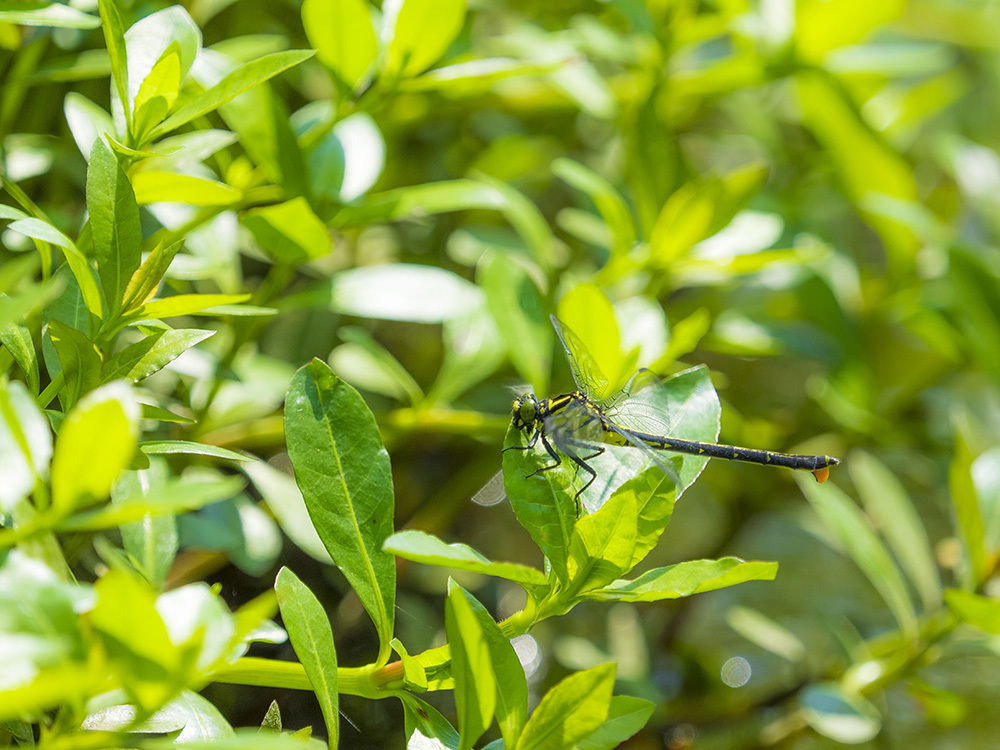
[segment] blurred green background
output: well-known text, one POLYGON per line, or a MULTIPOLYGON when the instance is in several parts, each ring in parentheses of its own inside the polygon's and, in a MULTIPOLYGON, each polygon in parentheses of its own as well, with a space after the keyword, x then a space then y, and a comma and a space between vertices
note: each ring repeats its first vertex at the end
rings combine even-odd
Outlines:
MULTIPOLYGON (((197 419, 168 434, 250 451, 287 471, 280 408, 291 374, 316 356, 361 390, 378 419, 393 462, 397 528, 423 529, 496 558, 542 564, 506 503, 483 508, 469 500, 498 468, 513 386, 529 383, 541 394, 570 390, 569 374, 545 318, 553 312, 590 326, 595 339, 665 374, 706 362, 723 402, 722 442, 841 457, 830 482, 861 503, 898 561, 922 628, 942 607, 940 588, 968 581, 956 519, 956 474, 972 477, 988 568, 976 585, 987 594, 1000 532, 1000 152, 1000 5, 972 0, 635 0, 531 2, 472 0, 464 16, 427 2, 431 25, 457 21, 442 49, 380 76, 350 76, 322 24, 295 2, 199 0, 182 4, 203 33, 204 52, 244 61, 275 50, 318 48, 321 53, 193 124, 236 134, 195 162, 168 169, 210 178, 242 191, 237 203, 180 205, 137 190, 146 234, 175 232, 186 244, 167 275, 168 292, 251 292, 279 312, 270 319, 214 319, 218 334, 143 384, 158 401, 197 419)), ((714 461, 679 503, 665 537, 643 566, 727 555, 780 561, 779 578, 664 604, 585 605, 539 626, 520 644, 535 696, 570 671, 616 659, 621 691, 655 700, 658 711, 631 748, 823 747, 839 744, 799 722, 787 709, 824 680, 850 681, 890 643, 911 658, 865 694, 877 710, 870 747, 988 747, 1000 726, 997 642, 962 629, 935 643, 906 640, 879 587, 842 548, 850 533, 817 514, 789 473, 714 461)), ((0 25, 0 130, 4 173, 73 237, 84 220, 85 161, 78 148, 90 101, 109 111, 108 63, 100 30, 0 25)), ((376 648, 370 624, 340 574, 279 539, 274 520, 245 510, 268 496, 256 483, 241 497, 185 517, 172 579, 217 581, 234 607, 270 587, 278 564, 295 568, 329 608, 342 665, 364 664, 376 648)), ((412 653, 442 642, 445 572, 403 562, 397 611, 398 635, 412 653)), ((234 724, 256 724, 277 695, 287 728, 322 722, 308 694, 213 685, 204 692, 234 724)), ((344 698, 343 747, 400 747, 402 714, 395 704, 344 698)), ((519 590, 511 584, 458 576, 499 617, 517 611, 519 590)), ((2 231, 4 268, 30 266, 27 239, 2 231)), ((122 3, 127 26, 168 3, 122 3)), ((291 658, 287 645, 254 652, 291 658)))

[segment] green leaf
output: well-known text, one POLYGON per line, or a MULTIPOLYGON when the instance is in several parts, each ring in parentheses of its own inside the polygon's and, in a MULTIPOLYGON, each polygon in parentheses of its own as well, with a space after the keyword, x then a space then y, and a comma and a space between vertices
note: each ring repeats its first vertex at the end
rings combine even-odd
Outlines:
POLYGON ((131 132, 132 112, 131 101, 128 95, 129 87, 127 58, 123 24, 118 8, 116 0, 98 0, 102 29, 111 65, 111 75, 115 93, 122 105, 127 132, 131 132))
POLYGON ((907 4, 904 0, 888 0, 878 3, 869 3, 864 0, 843 0, 833 6, 822 0, 805 0, 796 6, 794 40, 796 52, 805 62, 820 65, 831 50, 859 43, 879 27, 884 26, 902 15, 907 4))
POLYGON ((632 569, 655 547, 671 518, 676 500, 676 489, 672 481, 656 465, 652 465, 628 480, 615 490, 608 502, 614 502, 619 495, 631 496, 637 510, 635 542, 631 560, 625 566, 626 571, 632 569))
POLYGON ((575 524, 571 540, 568 562, 568 571, 571 582, 569 590, 575 594, 604 586, 628 571, 635 547, 637 515, 635 497, 630 493, 617 493, 598 511, 580 518, 575 524))
POLYGON ((248 301, 252 296, 248 294, 183 294, 152 301, 145 304, 128 317, 130 321, 158 319, 197 314, 206 314, 215 308, 228 305, 233 305, 248 301))
POLYGON ((281 568, 275 582, 275 589, 284 624, 296 653, 305 670, 321 708, 328 733, 328 743, 331 748, 337 748, 339 735, 339 705, 337 659, 331 626, 323 607, 313 593, 286 567, 281 568))
POLYGON ((148 455, 171 455, 176 454, 209 456, 226 460, 242 462, 255 460, 253 458, 221 447, 197 442, 180 440, 164 440, 162 441, 148 441, 140 443, 138 448, 148 455))
POLYGON ((228 477, 223 479, 197 481, 179 480, 167 482, 155 488, 150 488, 124 498, 119 502, 86 512, 74 514, 59 523, 57 529, 61 531, 90 531, 117 527, 142 521, 148 516, 153 517, 184 513, 234 496, 244 487, 239 477, 228 477))
POLYGON ((23 26, 80 29, 93 29, 100 26, 100 20, 69 6, 54 2, 49 4, 32 2, 7 2, 9 8, 0 10, 0 22, 23 26))
POLYGON ((101 293, 87 260, 72 241, 52 226, 38 219, 28 218, 11 222, 7 229, 19 232, 29 237, 54 244, 61 248, 67 263, 78 285, 88 311, 98 318, 102 317, 101 293))
POLYGON ((411 693, 402 692, 397 695, 403 706, 408 750, 459 750, 459 735, 437 709, 411 693))
POLYGON ((848 693, 837 683, 818 683, 805 687, 799 695, 800 710, 803 717, 816 732, 837 742, 848 744, 858 744, 867 742, 877 736, 881 730, 881 717, 877 708, 869 701, 862 696, 848 693))
POLYGON ((568 582, 567 559, 576 513, 574 474, 569 467, 570 461, 563 461, 559 467, 534 476, 527 476, 542 466, 551 462, 547 455, 542 459, 535 451, 519 449, 526 443, 524 434, 511 425, 506 435, 502 462, 504 486, 518 521, 529 533, 551 565, 553 570, 561 581, 568 582))
POLYGON ((0 379, 0 475, 4 480, 0 484, 0 512, 11 513, 18 503, 34 489, 38 478, 45 476, 52 453, 52 440, 49 424, 22 383, 0 379))
MULTIPOLYGON (((593 283, 583 283, 575 286, 559 300, 556 317, 576 335, 606 380, 603 391, 587 394, 599 400, 619 390, 635 370, 635 359, 625 357, 621 350, 621 338, 612 304, 602 290, 593 283)), ((573 356, 581 358, 580 352, 572 352, 573 356)))
POLYGON ((51 320, 47 328, 47 332, 61 363, 61 369, 65 377, 65 392, 59 395, 64 409, 69 410, 81 397, 95 388, 101 381, 102 360, 101 354, 90 340, 81 332, 56 320, 51 320))
POLYGON ((215 334, 213 330, 189 329, 157 330, 141 340, 119 351, 105 364, 103 381, 107 382, 117 379, 124 379, 132 384, 137 383, 160 370, 190 348, 215 334))
POLYGON ((391 647, 398 655, 403 666, 404 676, 404 686, 409 690, 416 692, 423 692, 427 690, 428 686, 426 671, 423 667, 414 657, 410 656, 404 646, 397 638, 393 638, 391 642, 391 647))
POLYGON ((756 610, 741 606, 733 606, 726 612, 726 622, 731 628, 749 641, 764 649, 780 656, 794 664, 803 664, 808 652, 805 644, 792 632, 756 610))
POLYGON ((887 540, 902 568, 921 596, 925 609, 929 611, 935 609, 941 602, 941 585, 931 544, 917 511, 899 480, 874 456, 860 449, 853 452, 846 463, 867 513, 876 523, 887 540))
POLYGON ((189 690, 183 690, 181 694, 145 720, 136 722, 138 712, 135 707, 127 704, 113 706, 88 714, 81 727, 90 732, 100 731, 115 732, 128 731, 138 733, 161 734, 176 733, 176 742, 207 741, 231 737, 234 731, 217 708, 205 698, 189 690))
POLYGON ((583 193, 591 199, 614 238, 613 254, 620 255, 630 250, 637 240, 635 224, 631 212, 624 199, 607 180, 580 163, 566 158, 559 158, 552 163, 552 173, 583 193))
POLYGON ((443 335, 445 349, 442 365, 426 399, 430 404, 441 403, 451 404, 456 398, 494 372, 505 359, 505 347, 496 323, 487 310, 482 308, 465 317, 452 319, 444 322, 443 335))
POLYGON ((648 721, 657 705, 645 699, 629 696, 612 696, 607 719, 600 728, 576 744, 576 750, 613 750, 638 732, 648 721))
POLYGON ((570 748, 600 728, 608 718, 614 683, 615 665, 610 663, 570 675, 558 683, 544 696, 527 723, 515 750, 545 750, 559 748, 570 748))
POLYGON ((89 393, 74 407, 60 427, 52 462, 52 508, 65 515, 83 504, 106 498, 114 481, 130 462, 135 451, 138 433, 139 408, 130 389, 124 383, 116 382, 101 387, 89 393))
POLYGON ((366 112, 358 112, 336 122, 316 145, 306 155, 310 176, 310 185, 314 193, 341 203, 354 201, 369 191, 377 181, 385 166, 386 144, 376 122, 366 112))
POLYGON ((242 192, 221 182, 189 175, 150 170, 143 170, 135 174, 133 180, 135 199, 139 205, 161 202, 168 202, 199 206, 229 206, 241 200, 242 192))
POLYGON ((955 451, 949 469, 949 487, 958 529, 962 539, 966 556, 960 572, 962 587, 968 590, 975 589, 986 573, 986 554, 984 540, 984 525, 978 495, 972 474, 973 457, 964 434, 959 430, 955 432, 955 451))
POLYGON ((356 316, 427 323, 440 323, 450 319, 471 314, 483 305, 484 297, 482 290, 451 271, 436 267, 405 264, 384 264, 376 266, 358 268, 336 274, 331 280, 328 290, 323 290, 324 296, 329 295, 329 305, 333 311, 356 316))
POLYGON ((901 627, 909 635, 915 635, 917 625, 911 600, 902 577, 895 563, 873 529, 868 519, 854 503, 844 493, 831 483, 820 484, 812 479, 796 475, 795 480, 821 519, 880 594, 901 627))
POLYGON ((477 270, 477 281, 485 292, 489 309, 506 343, 511 360, 521 376, 540 393, 548 393, 552 338, 550 326, 545 313, 543 298, 527 267, 511 253, 497 252, 484 256, 477 270))
POLYGON ((408 530, 394 533, 385 541, 384 549, 402 558, 416 562, 499 577, 529 586, 540 586, 546 583, 545 575, 536 569, 514 563, 496 562, 490 560, 465 544, 448 544, 435 536, 417 530, 408 530))
POLYGON ((127 314, 140 307, 153 297, 163 277, 175 256, 183 245, 182 240, 169 245, 157 245, 131 277, 125 289, 122 306, 123 312, 127 314))
POLYGON ((599 600, 642 601, 655 601, 678 598, 756 580, 773 580, 777 572, 777 563, 757 561, 747 562, 735 557, 725 557, 717 560, 693 560, 647 571, 634 580, 619 580, 601 589, 588 592, 587 598, 599 600))
POLYGON ((387 77, 412 77, 421 73, 439 60, 461 31, 466 13, 466 0, 391 0, 383 5, 383 21, 384 33, 389 40, 386 46, 386 60, 383 75, 387 77))
MULTIPOLYGON (((156 516, 150 515, 137 522, 120 525, 120 532, 124 549, 136 563, 139 569, 156 590, 161 590, 179 547, 179 539, 176 519, 173 515, 164 514, 156 516)), ((127 503, 134 496, 143 494, 143 487, 161 486, 168 481, 164 465, 160 463, 159 468, 152 466, 149 470, 125 472, 116 483, 112 492, 112 503, 117 504, 127 503)))
POLYGON ((490 652, 482 626, 469 601, 473 597, 449 580, 449 590, 445 605, 445 624, 451 654, 452 674, 455 684, 454 691, 460 735, 459 750, 469 750, 491 724, 495 713, 497 684, 492 665, 490 652))
POLYGON ((170 700, 179 687, 176 681, 182 666, 180 656, 156 607, 155 595, 149 586, 128 574, 113 568, 96 582, 97 604, 88 615, 89 624, 99 635, 117 676, 131 699, 144 711, 154 711, 170 700))
POLYGON ((284 415, 286 440, 296 479, 316 529, 335 563, 348 579, 374 623, 380 639, 380 664, 388 658, 394 618, 395 564, 393 556, 383 550, 383 544, 392 531, 393 517, 392 480, 388 454, 383 446, 373 415, 357 392, 334 374, 325 363, 314 360, 296 373, 288 390, 284 415))
POLYGON ((251 210, 241 215, 242 223, 250 230, 257 242, 273 259, 292 265, 299 264, 328 255, 332 250, 333 242, 330 232, 326 226, 316 215, 303 197, 298 197, 286 202, 251 210))
POLYGON ((209 113, 248 89, 271 78, 311 57, 315 54, 312 50, 293 50, 270 54, 244 64, 232 71, 216 84, 194 99, 183 105, 166 120, 153 129, 146 140, 153 141, 195 119, 209 113))
POLYGON ((365 0, 305 0, 302 5, 302 19, 305 32, 311 46, 316 49, 317 58, 347 89, 354 91, 371 70, 379 51, 375 30, 372 21, 371 8, 365 0))
POLYGON ((948 589, 944 594, 944 601, 952 612, 960 621, 973 625, 986 633, 993 635, 1000 635, 1000 601, 971 592, 958 589, 948 589))
POLYGON ((29 389, 34 393, 38 393, 40 387, 39 370, 34 344, 31 333, 26 326, 21 323, 11 323, 6 325, 0 325, 0 343, 10 354, 20 369, 25 378, 29 389))

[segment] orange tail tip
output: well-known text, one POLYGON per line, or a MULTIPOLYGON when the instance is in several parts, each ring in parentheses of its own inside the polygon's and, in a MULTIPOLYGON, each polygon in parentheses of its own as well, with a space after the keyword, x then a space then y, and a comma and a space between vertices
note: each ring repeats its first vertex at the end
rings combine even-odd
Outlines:
POLYGON ((816 478, 817 482, 822 483, 826 481, 829 477, 830 471, 829 467, 824 467, 824 468, 816 470, 812 472, 816 478))

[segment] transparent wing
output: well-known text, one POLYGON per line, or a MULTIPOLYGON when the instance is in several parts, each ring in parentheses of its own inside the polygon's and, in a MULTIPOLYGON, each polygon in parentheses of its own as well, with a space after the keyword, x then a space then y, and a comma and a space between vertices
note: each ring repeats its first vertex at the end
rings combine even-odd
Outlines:
POLYGON ((571 369, 574 381, 581 392, 594 399, 600 399, 606 392, 609 386, 609 380, 601 370, 584 344, 575 333, 553 315, 550 318, 562 345, 571 369))
POLYGON ((543 430, 546 437, 563 453, 579 454, 581 448, 592 448, 596 451, 603 446, 603 433, 600 414, 582 401, 573 401, 564 408, 546 418, 543 430))
POLYGON ((506 496, 506 491, 504 483, 502 470, 495 473, 491 478, 483 487, 479 489, 471 499, 473 503, 483 506, 491 506, 502 502, 506 496))
POLYGON ((631 434, 629 430, 621 428, 608 422, 609 429, 626 439, 631 446, 640 450, 652 462, 657 465, 674 484, 678 488, 683 487, 677 465, 665 455, 649 446, 631 434))
POLYGON ((623 389, 606 400, 602 405, 602 409, 607 419, 616 425, 632 430, 665 436, 672 435, 679 421, 677 416, 678 406, 671 398, 661 378, 648 369, 640 369, 630 379, 623 389))

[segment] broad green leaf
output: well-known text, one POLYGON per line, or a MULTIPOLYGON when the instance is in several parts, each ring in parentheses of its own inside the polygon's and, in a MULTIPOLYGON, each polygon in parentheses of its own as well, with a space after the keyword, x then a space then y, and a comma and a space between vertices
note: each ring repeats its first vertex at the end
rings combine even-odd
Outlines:
POLYGON ((840 743, 851 744, 858 744, 867 742, 879 734, 882 725, 880 713, 872 703, 862 696, 848 693, 837 683, 814 683, 805 688, 799 693, 800 712, 811 728, 820 734, 840 743))
POLYGON ((395 78, 413 77, 421 73, 439 60, 461 31, 466 13, 466 0, 390 0, 383 5, 383 24, 385 37, 386 59, 383 76, 395 78))
POLYGON ((978 495, 972 475, 973 457, 965 437, 961 430, 955 430, 955 450, 949 469, 949 489, 959 532, 964 546, 966 556, 960 571, 962 587, 971 591, 977 587, 986 571, 986 554, 984 542, 984 527, 978 495))
POLYGON ((726 622, 736 632, 761 648, 783 657, 794 664, 802 663, 808 653, 805 644, 792 632, 756 610, 741 606, 733 606, 726 612, 726 622))
POLYGON ((19 232, 29 237, 54 244, 61 248, 67 263, 78 285, 88 311, 98 318, 102 317, 101 293, 90 266, 87 260, 72 241, 52 226, 38 219, 27 218, 11 222, 7 229, 19 232))
POLYGON ((546 693, 528 721, 515 750, 544 750, 560 748, 570 748, 600 728, 608 718, 614 683, 615 665, 610 663, 570 675, 558 683, 546 693))
POLYGON ((279 571, 275 584, 275 589, 284 623, 295 651, 307 674, 322 711, 328 734, 330 748, 337 748, 339 735, 339 706, 337 658, 330 622, 323 607, 313 593, 286 566, 279 571))
POLYGON ((241 215, 242 222, 250 231, 262 249, 277 261, 294 265, 317 259, 330 253, 334 242, 327 227, 316 215, 303 197, 298 197, 286 202, 251 210, 241 215))
POLYGON ((58 3, 9 2, 10 9, 0 9, 0 22, 24 26, 77 29, 93 29, 100 26, 100 21, 97 17, 86 14, 70 6, 58 3))
POLYGON ((380 662, 384 663, 388 657, 394 622, 395 564, 393 556, 383 550, 383 544, 392 531, 393 517, 392 480, 388 454, 382 443, 373 415, 356 391, 340 379, 322 362, 314 360, 296 373, 288 390, 284 415, 286 440, 296 479, 316 529, 335 563, 348 579, 374 623, 380 639, 380 662))
POLYGON ((65 392, 60 394, 60 399, 65 410, 69 410, 81 397, 95 388, 101 381, 102 360, 101 354, 85 334, 56 320, 51 320, 47 328, 47 332, 61 363, 61 369, 65 377, 65 392))
POLYGON ((438 323, 474 312, 483 304, 484 294, 478 287, 454 273, 441 268, 406 264, 386 264, 353 269, 334 275, 323 295, 328 295, 330 308, 337 312, 362 317, 429 323, 438 323))
POLYGON ((195 655, 194 668, 202 675, 231 658, 236 635, 232 614, 218 592, 204 582, 200 581, 168 590, 157 597, 156 607, 166 626, 172 643, 188 650, 187 656, 195 655))
POLYGON ((340 328, 339 335, 346 343, 332 350, 328 362, 338 375, 356 386, 400 400, 408 400, 414 407, 424 399, 420 387, 399 361, 364 329, 356 327, 340 328))
POLYGON ((180 656, 156 607, 155 595, 149 586, 133 576, 113 568, 96 582, 97 605, 88 615, 89 624, 99 635, 116 674, 131 699, 142 709, 149 711, 158 709, 180 689, 176 682, 182 667, 180 656))
POLYGON ((52 438, 48 423, 23 384, 0 379, 0 476, 3 480, 0 484, 0 513, 12 513, 16 505, 34 489, 38 478, 46 475, 52 452, 52 438))
POLYGON ((538 445, 534 451, 521 449, 526 441, 523 433, 511 426, 506 435, 502 462, 504 486, 519 523, 526 529, 547 559, 558 578, 564 582, 568 581, 567 559, 576 513, 574 473, 565 459, 557 468, 532 476, 527 476, 552 461, 538 445))
POLYGON ((181 241, 168 245, 158 244, 147 258, 133 274, 126 287, 122 306, 123 312, 127 314, 149 301, 155 294, 159 284, 173 259, 183 245, 181 241))
POLYGON ((143 339, 116 353, 105 365, 103 381, 107 382, 121 378, 133 384, 137 383, 158 371, 181 355, 185 351, 215 334, 215 331, 196 329, 172 329, 155 331, 143 339))
POLYGON ((576 744, 576 750, 612 750, 630 738, 645 726, 657 705, 645 699, 629 696, 612 696, 607 719, 600 728, 576 744))
POLYGON ((233 729, 215 706, 199 694, 185 689, 181 694, 148 718, 137 723, 138 713, 135 707, 127 704, 111 706, 88 714, 82 723, 82 728, 90 732, 102 731, 113 732, 129 731, 139 733, 161 734, 176 733, 175 742, 208 741, 233 736, 233 729))
POLYGON ((88 531, 112 528, 142 521, 148 516, 175 515, 197 509, 234 496, 241 490, 243 484, 239 477, 228 477, 223 479, 196 481, 180 480, 170 481, 129 496, 112 505, 107 505, 92 511, 77 513, 60 522, 57 527, 59 531, 88 531))
POLYGON ((181 126, 216 109, 242 92, 273 77, 313 56, 313 51, 293 50, 266 55, 240 66, 199 96, 183 105, 166 120, 151 131, 148 140, 152 141, 181 126))
POLYGON ((616 502, 619 496, 630 496, 637 510, 635 541, 631 559, 625 566, 625 570, 631 569, 639 562, 655 547, 671 518, 676 498, 676 489, 672 481, 656 466, 652 465, 624 483, 615 490, 608 503, 616 502))
POLYGON ((935 557, 927 533, 911 500, 899 480, 877 459, 871 454, 859 449, 853 452, 846 463, 867 513, 877 524, 903 569, 920 594, 925 610, 934 610, 941 602, 941 584, 935 562, 935 557))
MULTIPOLYGON (((586 350, 584 354, 574 351, 570 353, 581 361, 589 355, 607 381, 602 392, 587 394, 599 400, 620 389, 635 370, 635 360, 627 359, 621 351, 621 339, 613 306, 605 293, 592 283, 584 283, 576 286, 563 296, 558 304, 556 317, 575 334, 586 350)), ((572 350, 572 343, 565 342, 572 350)))
POLYGON ((624 199, 607 180, 580 163, 566 158, 559 158, 552 163, 552 172, 573 187, 584 193, 591 199, 614 238, 613 253, 620 255, 630 250, 636 241, 636 230, 631 212, 624 199))
POLYGON ((305 32, 311 46, 316 49, 317 59, 326 66, 347 89, 353 91, 371 70, 379 51, 375 30, 372 21, 371 8, 366 0, 305 0, 302 5, 302 19, 305 32))
POLYGON ((139 225, 139 208, 130 184, 117 159, 102 138, 94 142, 87 171, 87 210, 90 214, 90 225, 94 238, 94 250, 97 257, 97 270, 110 316, 116 315, 120 309, 126 286, 141 261, 142 243, 142 229, 139 225))
POLYGON ((571 582, 568 590, 576 594, 604 586, 628 571, 634 553, 636 536, 637 510, 634 494, 625 492, 615 494, 601 509, 579 519, 574 526, 570 547, 568 570, 571 582))
POLYGON ((125 31, 116 0, 98 0, 102 29, 111 65, 111 74, 114 92, 123 108, 124 122, 126 126, 126 132, 131 132, 132 113, 131 100, 128 94, 129 88, 127 55, 124 35, 125 31))
MULTIPOLYGON (((177 521, 173 515, 163 514, 157 516, 149 515, 136 522, 122 525, 120 531, 123 546, 156 591, 161 589, 179 548, 177 521)), ((159 486, 167 482, 166 466, 161 463, 147 470, 124 472, 114 486, 112 492, 112 503, 117 504, 130 501, 132 497, 147 492, 154 486, 159 486)))
POLYGON ((207 456, 226 460, 242 462, 255 460, 251 457, 221 447, 197 442, 180 440, 163 440, 161 441, 148 441, 139 443, 139 450, 148 455, 167 455, 178 454, 207 456))
POLYGON ((130 389, 122 381, 108 384, 90 392, 74 407, 60 427, 52 462, 52 497, 53 509, 64 515, 84 504, 107 498, 113 482, 128 465, 135 451, 138 433, 139 408, 130 389))
POLYGON ((869 520, 848 496, 831 483, 822 484, 796 474, 795 480, 823 522, 880 594, 901 627, 907 634, 915 635, 917 626, 912 602, 900 572, 889 553, 873 529, 869 520))
POLYGON ((323 564, 333 564, 331 559, 313 524, 301 494, 293 478, 263 462, 259 461, 240 465, 239 468, 247 474, 286 534, 301 550, 323 564))
POLYGON ((376 122, 366 112, 358 112, 336 122, 322 138, 306 155, 310 176, 310 185, 315 194, 343 203, 355 201, 369 191, 377 181, 385 166, 386 144, 376 122))
POLYGON ((238 729, 231 736, 217 737, 209 741, 199 740, 186 741, 168 738, 143 741, 144 750, 320 750, 331 747, 310 736, 304 729, 294 733, 273 734, 261 732, 257 729, 238 729))
POLYGON ((237 305, 250 299, 251 295, 247 294, 182 294, 155 300, 145 304, 129 316, 130 321, 159 319, 197 314, 205 314, 216 308, 229 305, 237 305))
POLYGON ((64 101, 64 114, 68 125, 75 141, 85 159, 89 162, 95 141, 104 137, 105 133, 114 135, 114 125, 111 117, 102 107, 76 92, 68 92, 64 101))
POLYGON ((958 589, 948 589, 944 595, 944 601, 952 612, 960 621, 973 625, 986 633, 993 635, 1000 635, 1000 600, 958 589))
POLYGON ((459 735, 437 709, 411 693, 401 692, 397 695, 403 705, 406 737, 407 737, 407 750, 459 750, 459 735))
POLYGON ((913 255, 919 248, 919 242, 909 227, 896 220, 864 211, 864 201, 872 192, 905 201, 918 201, 918 193, 912 167, 897 153, 876 137, 858 115, 856 106, 821 72, 810 70, 796 74, 799 97, 804 124, 817 138, 846 186, 849 197, 862 211, 885 245, 890 261, 894 267, 902 271, 913 267, 913 255))
POLYGON ((510 641, 502 632, 499 626, 483 605, 452 581, 450 584, 449 597, 454 589, 460 590, 478 621, 489 652, 490 668, 496 679, 496 703, 495 710, 497 721, 507 747, 514 747, 527 719, 528 689, 524 669, 510 641))
POLYGON ((217 181, 194 176, 161 171, 143 170, 135 174, 133 180, 135 199, 139 205, 161 202, 168 202, 199 206, 226 206, 239 202, 243 192, 217 181))
POLYGON ((528 269, 512 253, 496 252, 483 257, 477 271, 477 281, 485 292, 489 309, 506 343, 509 355, 520 375, 540 393, 547 393, 551 363, 551 332, 544 308, 545 304, 536 282, 528 269))
POLYGON ((39 368, 31 332, 23 323, 11 323, 6 325, 0 324, 0 343, 10 354, 21 370, 29 389, 34 393, 38 393, 40 385, 39 374, 39 368))
POLYGON ((679 598, 755 580, 773 580, 777 572, 777 562, 746 561, 733 557, 725 557, 717 560, 694 560, 651 570, 632 580, 619 580, 603 588, 588 593, 587 598, 599 600, 641 601, 656 601, 679 598))
POLYGON ((470 750, 492 722, 495 713, 497 684, 491 661, 491 655, 482 626, 469 601, 473 597, 449 580, 449 590, 445 605, 445 624, 451 656, 452 674, 455 684, 454 692, 460 736, 459 750, 470 750))
POLYGON ((164 87, 163 77, 155 72, 160 64, 169 57, 175 57, 176 71, 174 75, 178 83, 188 72, 200 50, 202 42, 201 30, 182 5, 171 5, 147 14, 135 22, 124 34, 128 67, 129 97, 130 105, 136 116, 134 135, 139 135, 139 110, 145 102, 158 97, 176 97, 176 90, 171 92, 170 87, 164 87))
POLYGON ((514 563, 494 562, 485 557, 467 545, 458 543, 448 544, 439 538, 421 531, 407 530, 393 534, 385 541, 384 549, 402 558, 416 562, 499 577, 529 586, 537 586, 546 584, 546 576, 536 569, 514 563))

